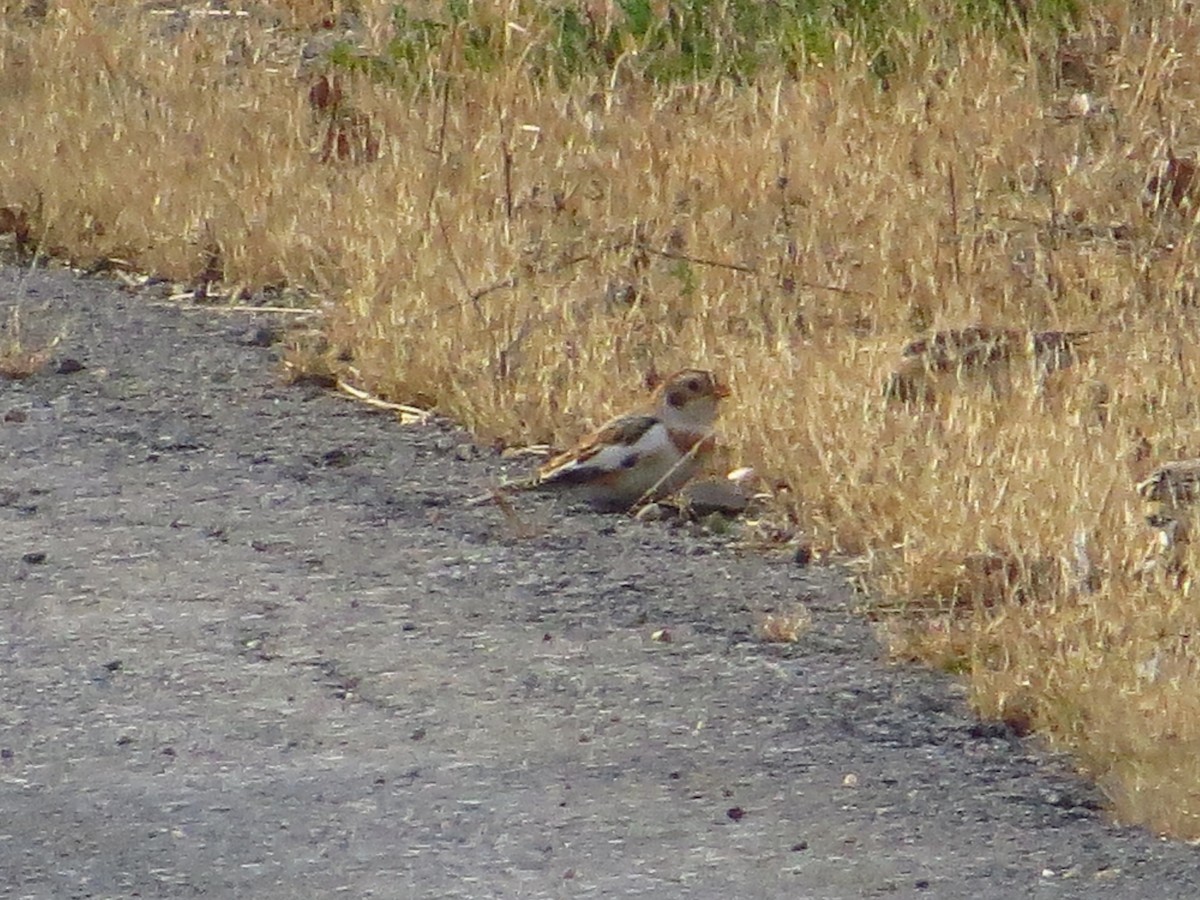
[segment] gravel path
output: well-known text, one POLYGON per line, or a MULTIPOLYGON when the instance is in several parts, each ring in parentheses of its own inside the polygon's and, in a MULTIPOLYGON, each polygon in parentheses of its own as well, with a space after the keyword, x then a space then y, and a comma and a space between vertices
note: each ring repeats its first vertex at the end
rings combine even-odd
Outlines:
POLYGON ((169 308, 67 274, 0 269, 0 322, 17 303, 27 332, 64 335, 55 359, 77 358, 86 368, 0 384, 0 674, 0 897, 696 897, 1198 898, 1200 858, 1194 848, 1106 824, 1094 791, 1028 745, 970 719, 957 686, 926 671, 885 666, 837 571, 738 554, 719 540, 566 509, 544 498, 521 498, 521 512, 539 533, 523 537, 493 508, 464 505, 500 468, 494 457, 458 460, 465 437, 443 426, 400 427, 389 417, 314 389, 280 386, 263 319, 169 308), (798 645, 763 645, 752 637, 757 614, 805 603, 815 626, 798 645), (650 640, 664 626, 673 642, 650 640))

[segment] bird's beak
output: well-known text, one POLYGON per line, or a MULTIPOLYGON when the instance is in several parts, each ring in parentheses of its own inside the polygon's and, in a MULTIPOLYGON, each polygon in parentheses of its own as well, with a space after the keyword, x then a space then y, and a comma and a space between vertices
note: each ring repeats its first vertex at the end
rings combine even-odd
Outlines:
POLYGON ((715 384, 714 395, 719 399, 724 399, 730 397, 732 393, 731 389, 725 384, 719 382, 715 384))

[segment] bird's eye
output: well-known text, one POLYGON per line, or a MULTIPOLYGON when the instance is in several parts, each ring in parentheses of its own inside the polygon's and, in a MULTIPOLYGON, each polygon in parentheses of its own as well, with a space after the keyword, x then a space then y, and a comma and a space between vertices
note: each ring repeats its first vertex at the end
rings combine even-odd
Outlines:
POLYGON ((699 393, 701 389, 701 384, 699 379, 693 378, 687 382, 687 387, 690 392, 695 393, 699 393))

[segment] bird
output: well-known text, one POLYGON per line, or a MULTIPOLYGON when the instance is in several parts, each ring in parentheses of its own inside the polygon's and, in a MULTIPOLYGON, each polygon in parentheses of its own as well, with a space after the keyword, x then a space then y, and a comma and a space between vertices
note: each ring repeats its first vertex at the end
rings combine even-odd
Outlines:
POLYGON ((1186 459, 1165 463, 1138 484, 1135 489, 1145 501, 1168 504, 1172 507, 1190 504, 1200 499, 1200 459, 1186 459))
POLYGON ((1135 486, 1137 491, 1147 505, 1147 523, 1162 532, 1164 549, 1187 540, 1187 523, 1196 509, 1190 509, 1200 498, 1200 459, 1186 459, 1165 463, 1135 486))
POLYGON ((1078 344, 1092 333, 1087 331, 1050 331, 1032 332, 975 325, 962 328, 939 331, 927 337, 911 341, 902 348, 900 364, 889 374, 884 386, 884 397, 904 403, 932 402, 937 392, 934 385, 946 378, 959 379, 971 373, 982 373, 995 390, 1002 392, 1008 385, 1010 368, 1015 360, 1024 359, 1033 363, 1039 388, 1049 373, 1071 366, 1076 361, 1078 344))
POLYGON ((1197 503, 1200 499, 1200 457, 1165 463, 1136 485, 1137 492, 1145 502, 1145 522, 1158 532, 1158 553, 1142 563, 1142 570, 1158 568, 1180 580, 1186 576, 1186 557, 1197 520, 1197 503))
POLYGON ((687 368, 670 375, 656 388, 647 407, 615 417, 565 452, 553 457, 541 466, 534 477, 525 482, 506 485, 560 493, 579 499, 601 511, 626 511, 643 500, 659 499, 680 490, 697 472, 715 445, 714 427, 720 401, 730 396, 730 389, 707 370, 687 368))

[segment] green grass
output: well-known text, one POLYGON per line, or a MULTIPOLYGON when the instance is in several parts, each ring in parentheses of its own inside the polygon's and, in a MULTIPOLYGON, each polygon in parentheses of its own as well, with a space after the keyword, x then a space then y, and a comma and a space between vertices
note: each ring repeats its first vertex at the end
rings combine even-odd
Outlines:
POLYGON ((766 70, 800 71, 808 66, 828 64, 852 44, 881 83, 932 45, 937 53, 952 57, 961 35, 980 29, 1011 33, 1015 44, 1033 32, 1062 33, 1081 15, 1078 0, 1044 0, 1019 4, 1008 0, 970 0, 956 4, 915 2, 911 0, 846 0, 842 2, 735 0, 617 0, 610 6, 574 2, 516 3, 512 17, 501 15, 494 4, 448 0, 415 12, 408 3, 393 6, 390 35, 382 52, 366 56, 348 44, 338 45, 328 56, 333 66, 382 78, 421 80, 447 60, 459 61, 468 71, 492 73, 519 63, 536 81, 564 87, 579 79, 618 73, 621 69, 661 86, 716 79, 747 83, 766 70))

